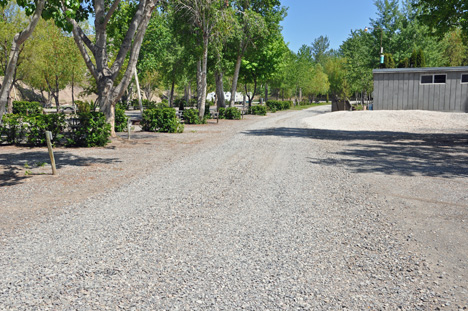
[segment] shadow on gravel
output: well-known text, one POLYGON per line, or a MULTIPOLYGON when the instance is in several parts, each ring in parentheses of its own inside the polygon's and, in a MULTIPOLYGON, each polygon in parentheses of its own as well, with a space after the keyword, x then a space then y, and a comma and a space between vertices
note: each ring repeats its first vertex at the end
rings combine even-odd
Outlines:
POLYGON ((468 134, 427 134, 400 132, 343 131, 316 129, 294 128, 273 128, 271 129, 247 131, 243 134, 261 136, 296 137, 323 140, 340 141, 344 142, 342 150, 334 153, 338 157, 322 159, 311 158, 311 163, 330 166, 341 165, 358 173, 365 173, 378 172, 390 175, 397 175, 408 176, 417 175, 447 177, 468 177, 468 134))
MULTIPOLYGON (((0 173, 3 166, 3 173, 0 174, 0 186, 12 186, 21 183, 29 177, 23 176, 18 175, 18 171, 19 167, 25 167, 25 164, 30 167, 36 167, 42 163, 50 164, 50 159, 47 151, 32 151, 34 152, 11 153, 0 153, 0 173)), ((82 157, 74 154, 62 151, 54 151, 57 170, 66 166, 89 166, 95 164, 107 164, 121 162, 120 160, 113 158, 82 157)))

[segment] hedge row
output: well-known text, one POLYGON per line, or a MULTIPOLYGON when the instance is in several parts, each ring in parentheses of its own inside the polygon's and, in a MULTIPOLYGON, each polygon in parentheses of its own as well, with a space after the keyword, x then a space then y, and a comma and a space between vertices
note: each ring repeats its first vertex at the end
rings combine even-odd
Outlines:
POLYGON ((248 111, 248 114, 256 115, 260 115, 265 116, 267 113, 267 107, 262 105, 259 105, 255 106, 251 106, 248 111))
POLYGON ((182 133, 184 129, 184 125, 180 123, 176 115, 176 110, 173 108, 157 108, 151 109, 144 110, 142 118, 141 126, 144 131, 157 132, 182 133))
POLYGON ((72 119, 67 122, 64 114, 55 114, 45 115, 39 114, 26 116, 18 114, 3 115, 3 122, 0 128, 0 142, 5 142, 9 144, 21 144, 25 143, 34 146, 46 146, 45 132, 48 131, 52 132, 52 144, 60 144, 68 146, 85 147, 104 146, 109 141, 110 131, 110 125, 106 123, 106 118, 102 113, 96 112, 89 112, 87 113, 78 113, 76 119, 72 119))
POLYGON ((271 112, 275 112, 279 110, 287 110, 291 108, 292 104, 292 102, 290 101, 275 101, 271 100, 266 102, 266 105, 271 112))
POLYGON ((219 107, 219 119, 223 119, 240 120, 241 118, 241 112, 238 108, 234 107, 230 107, 226 108, 221 107, 220 109, 219 107))
POLYGON ((27 115, 40 114, 43 112, 43 108, 42 104, 38 102, 18 101, 14 101, 13 104, 13 114, 27 115))

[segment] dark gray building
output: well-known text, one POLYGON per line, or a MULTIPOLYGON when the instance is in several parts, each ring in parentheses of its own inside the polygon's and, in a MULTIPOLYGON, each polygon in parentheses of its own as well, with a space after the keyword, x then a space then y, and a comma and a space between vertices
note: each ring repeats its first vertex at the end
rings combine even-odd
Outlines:
POLYGON ((440 67, 436 68, 414 68, 392 69, 379 69, 373 70, 374 79, 373 110, 409 110, 413 109, 424 110, 452 112, 468 112, 468 67, 440 67))

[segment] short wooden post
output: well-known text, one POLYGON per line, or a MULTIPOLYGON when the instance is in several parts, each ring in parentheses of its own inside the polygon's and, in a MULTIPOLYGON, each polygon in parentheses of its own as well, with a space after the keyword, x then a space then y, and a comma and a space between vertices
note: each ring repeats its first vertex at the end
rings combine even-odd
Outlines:
POLYGON ((52 134, 50 131, 46 131, 46 138, 48 150, 51 162, 52 170, 52 175, 57 175, 55 160, 52 148, 51 140, 52 138, 52 134))
POLYGON ((128 136, 128 140, 130 140, 131 128, 131 124, 130 119, 128 123, 127 122, 128 136))

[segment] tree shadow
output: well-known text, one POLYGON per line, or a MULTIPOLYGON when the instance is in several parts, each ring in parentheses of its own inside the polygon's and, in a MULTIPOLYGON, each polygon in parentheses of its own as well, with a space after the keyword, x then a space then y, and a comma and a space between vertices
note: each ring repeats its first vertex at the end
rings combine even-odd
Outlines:
MULTIPOLYGON (((3 173, 0 174, 0 187, 7 186, 11 186, 22 183, 26 179, 30 177, 26 176, 22 176, 18 175, 18 170, 26 165, 31 167, 40 165, 42 163, 50 163, 50 158, 47 151, 25 151, 27 152, 15 153, 0 153, 0 168, 3 168, 3 173)), ((67 166, 88 166, 96 164, 108 164, 122 162, 116 158, 107 158, 85 157, 79 156, 70 152, 62 151, 54 151, 56 166, 58 170, 67 166)))
POLYGON ((346 131, 298 128, 286 128, 282 127, 262 130, 255 130, 243 132, 248 135, 263 136, 294 137, 323 140, 339 141, 343 142, 341 150, 334 153, 333 157, 324 159, 310 158, 311 163, 330 166, 341 165, 357 173, 366 173, 379 172, 383 174, 409 176, 417 175, 447 177, 468 177, 468 132, 451 134, 443 133, 433 133, 383 132, 361 131, 346 131))

